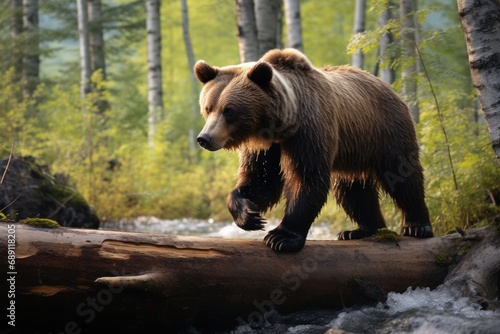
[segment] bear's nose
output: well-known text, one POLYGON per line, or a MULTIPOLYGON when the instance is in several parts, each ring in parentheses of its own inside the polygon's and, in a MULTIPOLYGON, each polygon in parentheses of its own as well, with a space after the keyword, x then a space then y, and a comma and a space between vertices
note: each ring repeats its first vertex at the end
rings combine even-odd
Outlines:
POLYGON ((197 141, 200 146, 205 149, 207 149, 208 148, 211 141, 211 137, 206 133, 202 133, 197 137, 197 141))

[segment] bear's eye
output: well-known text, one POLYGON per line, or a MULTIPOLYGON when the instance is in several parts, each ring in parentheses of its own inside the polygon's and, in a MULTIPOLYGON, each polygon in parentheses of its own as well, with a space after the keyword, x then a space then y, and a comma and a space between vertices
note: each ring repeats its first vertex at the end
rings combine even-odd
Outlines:
POLYGON ((223 112, 224 117, 226 121, 226 122, 231 123, 235 121, 236 121, 237 116, 236 112, 232 109, 228 108, 225 108, 223 112))

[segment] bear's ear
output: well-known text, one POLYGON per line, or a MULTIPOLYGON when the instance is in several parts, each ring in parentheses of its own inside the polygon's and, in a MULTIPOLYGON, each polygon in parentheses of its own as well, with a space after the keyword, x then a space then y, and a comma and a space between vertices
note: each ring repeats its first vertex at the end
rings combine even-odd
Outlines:
POLYGON ((194 68, 194 72, 197 78, 200 82, 204 84, 212 80, 217 76, 218 70, 208 64, 203 60, 198 60, 195 65, 194 68))
POLYGON ((268 87, 271 81, 273 74, 273 70, 270 64, 266 62, 260 61, 255 64, 247 73, 248 78, 254 82, 261 87, 264 88, 268 87))

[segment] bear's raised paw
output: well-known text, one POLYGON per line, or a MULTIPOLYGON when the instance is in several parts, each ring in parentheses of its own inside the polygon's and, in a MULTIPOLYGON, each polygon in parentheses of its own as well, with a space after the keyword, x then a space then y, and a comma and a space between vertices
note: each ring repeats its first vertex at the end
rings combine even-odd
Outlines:
POLYGON ((293 232, 281 227, 279 227, 267 233, 264 239, 264 243, 275 251, 284 252, 295 252, 300 251, 304 246, 306 238, 297 233, 293 232))
POLYGON ((263 230, 265 225, 266 221, 261 215, 256 205, 250 200, 246 198, 240 196, 238 192, 234 191, 230 196, 228 203, 228 208, 233 217, 234 221, 238 227, 248 231, 257 230, 263 230))

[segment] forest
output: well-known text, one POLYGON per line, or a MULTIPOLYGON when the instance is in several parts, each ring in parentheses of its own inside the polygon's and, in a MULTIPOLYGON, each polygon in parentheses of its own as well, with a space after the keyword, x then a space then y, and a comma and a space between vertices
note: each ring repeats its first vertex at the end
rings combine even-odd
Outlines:
MULTIPOLYGON (((221 66, 256 60, 263 52, 257 48, 257 55, 251 54, 245 32, 245 5, 255 1, 233 0, 166 0, 158 1, 114 0, 10 0, 0 4, 0 52, 2 59, 0 63, 0 158, 10 155, 33 156, 53 173, 66 176, 68 186, 78 189, 103 221, 138 216, 155 216, 161 218, 194 218, 232 221, 226 206, 226 197, 237 181, 238 153, 230 151, 211 153, 196 146, 195 137, 205 123, 199 114, 198 97, 201 85, 195 81, 192 69, 195 60, 204 59, 210 64, 221 66)), ((436 234, 442 235, 458 226, 465 228, 486 224, 500 213, 500 171, 471 77, 464 36, 459 20, 455 1, 411 1, 374 0, 370 1, 285 1, 269 1, 257 20, 271 22, 271 46, 258 45, 262 49, 293 47, 303 50, 315 66, 353 64, 390 82, 409 105, 417 128, 422 163, 425 169, 427 202, 436 234), (290 3, 300 3, 300 15, 289 15, 290 3), (288 26, 292 17, 299 18, 299 34, 288 26)), ((316 221, 329 222, 337 231, 352 224, 331 197, 316 221)), ((389 228, 398 230, 401 218, 389 198, 383 198, 383 210, 389 228)), ((277 206, 266 218, 281 217, 282 206, 277 206)))

